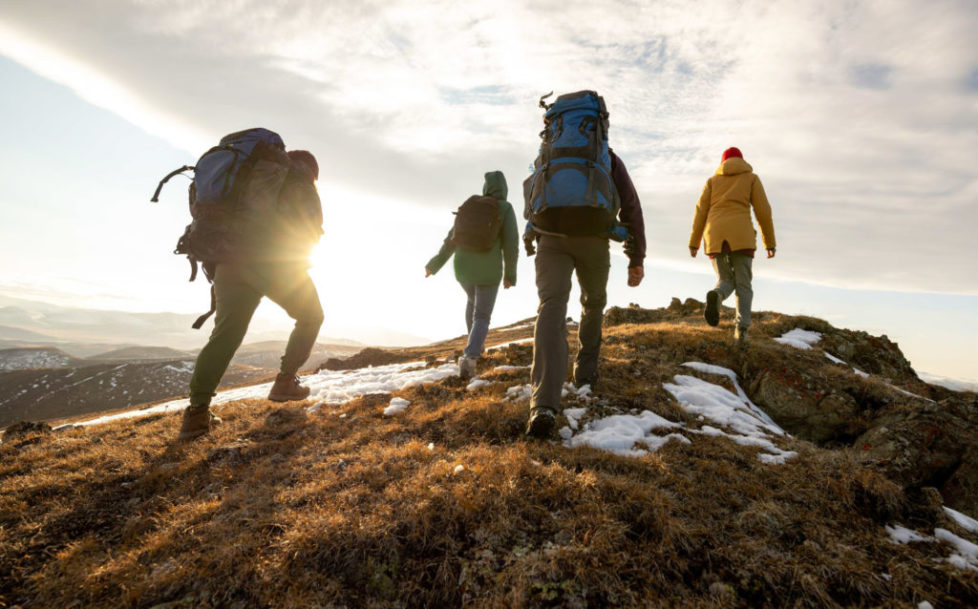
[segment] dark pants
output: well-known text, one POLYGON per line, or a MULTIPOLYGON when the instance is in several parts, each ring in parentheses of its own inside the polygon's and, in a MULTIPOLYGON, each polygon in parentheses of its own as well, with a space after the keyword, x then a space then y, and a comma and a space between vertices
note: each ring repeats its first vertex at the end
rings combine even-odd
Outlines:
POLYGON ((540 303, 535 327, 533 361, 531 372, 532 384, 531 409, 542 408, 559 409, 562 388, 567 376, 568 354, 566 316, 572 276, 575 271, 581 288, 582 315, 578 334, 580 345, 574 368, 574 379, 579 382, 592 380, 596 377, 602 332, 603 311, 607 300, 606 289, 610 264, 609 241, 602 237, 559 237, 542 235, 538 243, 536 258, 536 281, 540 303))
POLYGON ((190 401, 192 405, 209 404, 229 364, 245 335, 252 317, 262 297, 266 296, 285 310, 296 322, 281 361, 281 374, 295 375, 308 358, 314 345, 324 318, 317 291, 305 268, 301 266, 271 263, 257 264, 240 264, 222 263, 217 266, 214 281, 216 304, 215 326, 206 344, 198 355, 190 384, 190 401))

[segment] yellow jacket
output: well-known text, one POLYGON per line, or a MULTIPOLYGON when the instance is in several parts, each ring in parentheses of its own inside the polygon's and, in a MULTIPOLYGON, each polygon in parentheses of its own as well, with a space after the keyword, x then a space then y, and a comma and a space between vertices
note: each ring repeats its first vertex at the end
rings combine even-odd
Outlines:
POLYGON ((723 162, 712 177, 707 180, 696 208, 689 243, 690 248, 698 248, 705 235, 705 253, 710 254, 720 253, 723 249, 723 241, 727 242, 731 251, 756 249, 756 233, 751 218, 751 206, 762 232, 765 249, 776 248, 776 243, 771 209, 759 177, 754 174, 751 165, 741 158, 733 157, 723 162))

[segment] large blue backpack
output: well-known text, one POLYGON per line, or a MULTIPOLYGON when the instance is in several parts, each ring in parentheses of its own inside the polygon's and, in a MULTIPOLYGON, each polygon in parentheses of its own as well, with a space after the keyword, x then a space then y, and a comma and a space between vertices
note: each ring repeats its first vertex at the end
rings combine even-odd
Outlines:
POLYGON ((540 101, 540 106, 546 110, 538 157, 534 161, 532 174, 524 183, 524 216, 538 232, 571 235, 599 235, 616 237, 618 227, 616 219, 621 204, 612 178, 608 136, 608 113, 603 98, 594 91, 585 90, 560 96, 551 104, 545 104, 546 95, 540 101))
MULTIPOLYGON (((191 282, 196 278, 200 262, 208 279, 213 280, 213 271, 218 263, 246 259, 256 243, 261 242, 260 233, 267 232, 271 220, 278 211, 279 198, 291 167, 283 140, 274 132, 260 127, 228 134, 217 145, 203 154, 194 166, 184 166, 166 175, 159 183, 151 201, 156 202, 165 183, 173 177, 191 170, 195 174, 189 188, 189 207, 192 220, 178 241, 174 253, 187 256, 191 266, 191 282)), ((214 309, 213 294, 211 311, 197 320, 193 326, 198 329, 214 309)))

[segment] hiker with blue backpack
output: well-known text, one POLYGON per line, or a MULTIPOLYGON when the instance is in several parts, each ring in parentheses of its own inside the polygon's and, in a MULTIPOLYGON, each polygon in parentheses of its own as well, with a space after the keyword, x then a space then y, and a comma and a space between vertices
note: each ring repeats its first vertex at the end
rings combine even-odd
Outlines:
POLYGON ((438 272, 450 257, 454 256, 454 272, 467 297, 465 316, 468 338, 464 351, 458 362, 461 378, 468 379, 475 375, 478 358, 482 355, 500 283, 507 289, 516 284, 519 247, 519 232, 512 204, 507 201, 508 189, 504 174, 500 171, 486 172, 482 195, 470 196, 457 210, 454 223, 439 251, 425 266, 425 277, 430 276, 438 272))
POLYGON ((736 294, 736 310, 733 335, 739 346, 746 346, 753 297, 752 282, 752 264, 757 244, 751 217, 752 208, 760 227, 768 258, 775 257, 776 243, 771 208, 760 180, 737 147, 730 147, 722 153, 721 164, 706 183, 696 207, 689 243, 689 252, 692 257, 696 257, 701 241, 705 242, 705 250, 712 263, 717 276, 716 286, 707 292, 704 313, 705 319, 710 326, 718 326, 720 316, 720 303, 732 294, 736 294))
POLYGON ((573 369, 573 380, 576 386, 596 385, 610 262, 609 240, 624 241, 628 264, 628 286, 637 287, 643 279, 646 245, 643 214, 639 198, 624 163, 608 146, 608 113, 603 98, 590 90, 560 96, 550 105, 541 97, 540 106, 546 110, 540 148, 532 174, 524 183, 526 229, 524 240, 528 255, 536 254, 536 283, 540 302, 534 335, 530 414, 525 434, 546 439, 553 429, 567 375, 568 359, 566 316, 572 276, 576 272, 581 291, 582 314, 578 330, 579 348, 573 369))
POLYGON ((193 325, 198 329, 211 314, 216 313, 214 330, 197 357, 190 383, 190 403, 184 412, 178 440, 187 441, 205 434, 221 420, 209 410, 211 399, 246 333, 252 317, 263 296, 281 306, 296 322, 281 360, 280 371, 269 392, 268 399, 281 402, 306 399, 311 389, 300 384, 297 374, 310 355, 324 318, 317 291, 308 273, 310 251, 322 235, 322 207, 315 184, 319 169, 315 157, 307 151, 285 151, 284 143, 276 133, 263 129, 252 129, 228 135, 198 160, 197 164, 173 172, 162 181, 152 200, 156 201, 163 183, 181 171, 195 171, 189 192, 192 221, 178 243, 175 253, 186 254, 192 265, 191 281, 196 276, 199 263, 212 284, 212 308, 193 325))

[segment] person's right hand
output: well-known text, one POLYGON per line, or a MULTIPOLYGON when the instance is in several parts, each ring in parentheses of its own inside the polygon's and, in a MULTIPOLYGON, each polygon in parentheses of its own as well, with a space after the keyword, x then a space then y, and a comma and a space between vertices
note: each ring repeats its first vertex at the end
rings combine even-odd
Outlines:
POLYGON ((432 275, 432 274, 431 270, 427 267, 425 267, 425 276, 426 278, 432 275))
POLYGON ((640 266, 628 267, 628 279, 627 283, 629 287, 637 287, 642 281, 644 277, 644 267, 640 266))
POLYGON ((690 246, 689 248, 690 256, 694 258, 695 258, 698 252, 698 248, 690 246))

